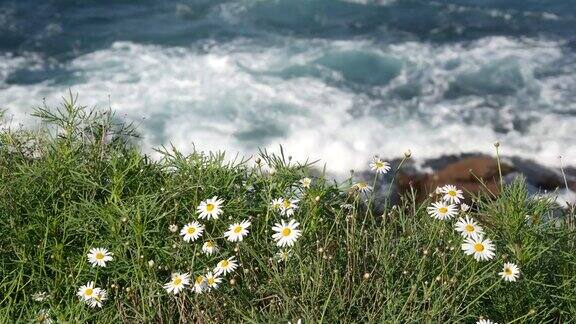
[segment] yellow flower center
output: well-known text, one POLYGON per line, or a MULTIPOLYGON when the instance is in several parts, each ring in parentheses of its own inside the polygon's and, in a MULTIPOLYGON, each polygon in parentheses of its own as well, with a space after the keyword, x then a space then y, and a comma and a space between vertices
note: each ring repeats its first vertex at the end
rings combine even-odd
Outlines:
POLYGON ((206 242, 206 247, 211 248, 215 247, 214 246, 214 243, 210 241, 206 242))
POLYGON ((220 267, 225 268, 229 266, 229 261, 227 260, 222 260, 220 263, 220 267))
POLYGON ((91 296, 93 293, 93 289, 91 288, 87 288, 85 291, 84 295, 89 296, 91 296))
POLYGON ((286 200, 284 200, 283 203, 284 208, 288 209, 291 205, 290 201, 286 200))
POLYGON ((206 205, 206 210, 209 212, 213 211, 215 207, 215 205, 210 203, 206 205))
POLYGON ((211 277, 211 279, 210 277, 207 281, 208 285, 213 285, 215 283, 215 279, 211 277))
POLYGON ((174 285, 180 285, 182 283, 182 279, 180 277, 176 277, 175 279, 174 277, 173 284, 174 285))
POLYGON ((448 212, 448 209, 445 207, 440 207, 438 210, 439 212, 443 214, 448 212))
POLYGON ((289 236, 291 233, 292 232, 290 228, 284 228, 282 231, 282 235, 285 237, 289 236))
POLYGON ((193 235, 196 231, 197 230, 193 227, 189 227, 187 231, 187 232, 189 235, 193 235))
POLYGON ((484 251, 485 248, 483 244, 481 243, 477 243, 474 245, 474 249, 476 252, 480 252, 484 251))
POLYGON ((450 190, 449 192, 448 190, 448 195, 449 195, 453 197, 457 196, 457 195, 456 191, 452 190, 450 190))
POLYGON ((377 168, 381 168, 384 167, 384 163, 382 162, 376 162, 375 164, 377 168))
POLYGON ((105 256, 104 255, 102 252, 97 252, 95 256, 95 257, 97 260, 101 260, 104 259, 105 256))
POLYGON ((512 275, 512 270, 510 268, 506 267, 504 270, 504 273, 509 276, 512 275))
POLYGON ((242 227, 240 226, 238 226, 234 228, 234 232, 238 234, 239 233, 242 231, 242 227))
POLYGON ((475 229, 473 225, 469 224, 468 223, 465 227, 465 231, 469 232, 471 232, 469 233, 474 232, 475 229))
POLYGON ((202 284, 204 281, 204 277, 202 276, 198 276, 196 279, 196 283, 198 284, 202 284))
POLYGON ((363 188, 367 187, 367 184, 365 182, 361 182, 357 184, 357 186, 359 189, 363 189, 363 188))

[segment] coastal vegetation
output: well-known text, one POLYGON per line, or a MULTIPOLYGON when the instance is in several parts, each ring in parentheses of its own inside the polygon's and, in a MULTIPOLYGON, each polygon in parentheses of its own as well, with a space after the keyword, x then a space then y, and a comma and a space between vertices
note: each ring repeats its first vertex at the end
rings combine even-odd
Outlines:
POLYGON ((116 119, 113 112, 82 107, 72 95, 58 109, 39 107, 34 114, 41 122, 36 129, 3 127, 0 138, 0 316, 3 322, 293 322, 367 322, 440 323, 444 322, 553 323, 572 321, 576 316, 576 236, 574 208, 559 208, 549 196, 529 196, 522 179, 502 186, 498 196, 486 191, 473 195, 449 184, 439 188, 422 203, 417 201, 415 191, 393 202, 388 195, 376 195, 373 189, 385 174, 394 175, 403 166, 393 167, 378 157, 367 167, 373 171, 373 181, 365 182, 352 175, 342 182, 331 179, 316 164, 295 162, 281 150, 275 154, 264 150, 252 158, 228 157, 222 152, 194 152, 186 155, 174 147, 158 147, 154 160, 139 149, 137 129, 116 119))

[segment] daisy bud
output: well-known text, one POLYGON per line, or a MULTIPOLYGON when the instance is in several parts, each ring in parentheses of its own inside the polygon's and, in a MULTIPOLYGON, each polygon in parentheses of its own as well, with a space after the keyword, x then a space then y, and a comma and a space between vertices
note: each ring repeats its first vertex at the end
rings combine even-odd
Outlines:
POLYGON ((364 279, 369 279, 370 278, 370 274, 368 273, 366 273, 363 275, 364 279))
POLYGON ((178 230, 178 226, 175 224, 171 224, 169 227, 169 231, 174 233, 175 232, 179 231, 178 230))
POLYGON ((494 143, 494 145, 497 149, 500 145, 500 144, 498 141, 494 143))
POLYGON ((320 201, 320 196, 316 196, 315 199, 316 202, 320 201))
POLYGON ((406 158, 410 158, 411 156, 411 151, 409 148, 408 150, 404 152, 404 155, 406 158))
POLYGON ((233 277, 230 281, 230 285, 234 286, 236 283, 236 281, 233 277))
POLYGON ((258 166, 261 162, 261 158, 259 157, 258 156, 255 160, 256 164, 258 164, 258 166))
POLYGON ((128 220, 128 218, 127 217, 123 217, 122 220, 122 222, 126 223, 128 220))
POLYGON ((148 266, 151 267, 153 267, 155 263, 154 260, 149 260, 148 262, 148 266))

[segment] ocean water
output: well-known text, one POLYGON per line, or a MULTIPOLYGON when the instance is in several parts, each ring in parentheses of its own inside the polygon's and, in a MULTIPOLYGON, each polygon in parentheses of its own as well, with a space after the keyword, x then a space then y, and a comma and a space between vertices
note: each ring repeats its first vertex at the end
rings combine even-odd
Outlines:
POLYGON ((281 144, 295 160, 320 159, 333 172, 345 172, 352 168, 365 169, 367 160, 376 153, 385 158, 399 157, 409 148, 417 160, 462 152, 493 152, 493 142, 501 141, 503 154, 529 158, 556 168, 562 155, 564 165, 576 165, 576 1, 572 0, 445 0, 373 0, 182 0, 178 1, 132 0, 0 0, 0 108, 8 110, 11 120, 30 125, 29 113, 45 99, 50 106, 57 106, 70 88, 85 105, 115 109, 120 117, 139 124, 145 150, 170 142, 182 149, 224 150, 245 155, 255 154, 260 146, 275 151, 281 144))

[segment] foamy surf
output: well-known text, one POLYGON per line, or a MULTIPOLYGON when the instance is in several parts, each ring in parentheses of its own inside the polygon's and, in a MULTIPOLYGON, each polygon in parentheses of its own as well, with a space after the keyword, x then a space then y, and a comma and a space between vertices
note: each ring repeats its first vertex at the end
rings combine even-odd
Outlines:
POLYGON ((438 45, 414 42, 405 42, 382 46, 367 40, 349 40, 341 41, 280 39, 274 46, 262 45, 246 39, 223 43, 205 43, 190 47, 171 47, 120 42, 55 66, 34 55, 23 57, 1 56, 0 62, 5 73, 0 73, 0 100, 18 122, 27 122, 26 114, 44 98, 51 107, 57 105, 70 88, 79 95, 83 104, 104 107, 112 106, 123 118, 140 123, 146 149, 170 143, 181 149, 222 150, 248 155, 256 153, 259 147, 276 150, 280 144, 297 160, 320 159, 332 173, 343 173, 351 168, 364 169, 369 158, 376 153, 387 158, 399 157, 409 148, 416 159, 468 152, 494 153, 493 142, 501 141, 503 154, 525 157, 553 167, 559 166, 558 156, 563 156, 565 164, 576 165, 575 128, 576 116, 576 78, 567 72, 576 68, 574 55, 563 50, 563 43, 531 39, 521 40, 502 37, 487 37, 474 42, 438 45), (7 80, 8 76, 31 63, 38 69, 50 68, 55 76, 33 83, 14 83, 7 80))

